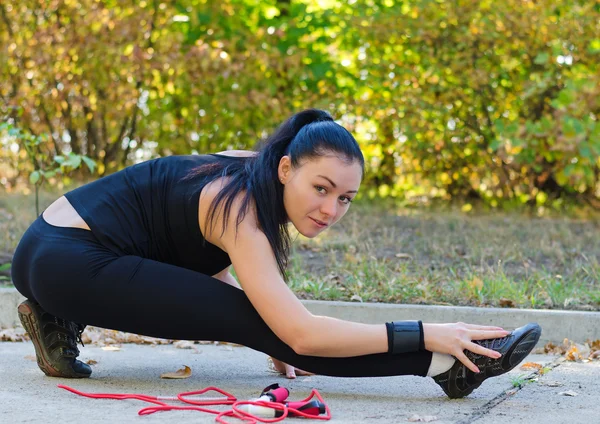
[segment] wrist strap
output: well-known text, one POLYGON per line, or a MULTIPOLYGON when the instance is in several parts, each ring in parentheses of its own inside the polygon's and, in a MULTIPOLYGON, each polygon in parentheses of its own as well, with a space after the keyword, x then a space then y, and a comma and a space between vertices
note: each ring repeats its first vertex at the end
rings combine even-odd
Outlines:
POLYGON ((397 321, 386 323, 386 325, 388 336, 388 352, 392 354, 398 354, 410 352, 415 352, 420 350, 424 350, 424 341, 422 321, 410 320, 405 321, 397 321))

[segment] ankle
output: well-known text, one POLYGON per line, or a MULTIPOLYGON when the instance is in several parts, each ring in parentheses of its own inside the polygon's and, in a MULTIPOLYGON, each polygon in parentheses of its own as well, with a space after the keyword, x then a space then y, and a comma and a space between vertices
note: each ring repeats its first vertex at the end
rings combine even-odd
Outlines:
POLYGON ((426 376, 432 377, 436 376, 445 372, 452 368, 456 360, 452 355, 444 354, 433 352, 432 357, 431 363, 426 376))

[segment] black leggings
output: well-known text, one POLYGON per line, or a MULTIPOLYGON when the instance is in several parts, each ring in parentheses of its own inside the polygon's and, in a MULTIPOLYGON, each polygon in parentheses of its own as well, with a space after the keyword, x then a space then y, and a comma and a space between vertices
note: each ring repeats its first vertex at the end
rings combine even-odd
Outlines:
POLYGON ((56 316, 83 324, 167 339, 223 341, 240 344, 262 352, 301 369, 323 375, 353 377, 406 375, 426 375, 431 359, 431 352, 426 351, 396 355, 378 354, 344 358, 330 358, 298 355, 272 332, 253 307, 243 291, 209 276, 187 269, 135 256, 120 256, 101 245, 90 231, 82 229, 58 227, 49 224, 40 216, 25 233, 15 253, 12 266, 13 283, 22 295, 39 303, 44 310, 56 316))

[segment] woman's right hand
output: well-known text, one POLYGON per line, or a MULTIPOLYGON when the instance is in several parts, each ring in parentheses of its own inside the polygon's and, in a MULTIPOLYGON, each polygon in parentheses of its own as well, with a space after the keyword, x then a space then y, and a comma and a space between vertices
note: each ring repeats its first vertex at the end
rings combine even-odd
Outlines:
POLYGON ((437 324, 429 324, 423 323, 424 340, 425 348, 430 351, 434 352, 450 354, 459 360, 468 368, 477 374, 479 370, 475 364, 468 359, 463 350, 468 350, 480 355, 488 356, 495 359, 499 358, 501 354, 493 350, 485 348, 477 344, 471 341, 506 337, 510 332, 498 327, 475 325, 458 322, 459 323, 437 324))

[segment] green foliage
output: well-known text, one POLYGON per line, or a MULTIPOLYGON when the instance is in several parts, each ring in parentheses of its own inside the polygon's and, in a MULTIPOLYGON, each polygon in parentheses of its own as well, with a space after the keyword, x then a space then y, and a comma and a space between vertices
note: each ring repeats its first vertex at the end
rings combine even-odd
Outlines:
POLYGON ((38 189, 43 183, 47 181, 51 184, 56 182, 57 175, 65 176, 81 167, 82 163, 86 164, 90 172, 93 174, 96 167, 95 162, 88 157, 70 152, 66 157, 57 155, 50 159, 47 154, 39 147, 47 143, 47 134, 34 135, 26 131, 23 131, 11 124, 4 123, 0 125, 0 136, 4 136, 8 140, 15 139, 25 150, 30 163, 34 170, 29 174, 29 183, 35 186, 36 199, 36 215, 39 215, 39 196, 38 189))
MULTIPOLYGON (((477 197, 494 206, 502 202, 553 205, 570 196, 596 202, 600 197, 600 68, 600 39, 597 32, 600 9, 597 3, 579 0, 522 1, 372 0, 363 3, 332 0, 225 0, 217 2, 202 0, 120 2, 88 0, 53 2, 23 1, 0 5, 0 37, 4 49, 0 57, 0 117, 34 134, 49 134, 39 148, 47 152, 47 161, 68 151, 97 161, 100 175, 154 155, 183 154, 231 148, 249 148, 291 114, 307 106, 329 109, 359 140, 368 163, 366 194, 372 196, 416 199, 477 197)), ((27 173, 19 154, 12 153, 0 139, 0 155, 10 158, 13 168, 27 173)))

